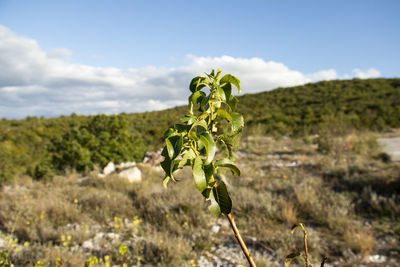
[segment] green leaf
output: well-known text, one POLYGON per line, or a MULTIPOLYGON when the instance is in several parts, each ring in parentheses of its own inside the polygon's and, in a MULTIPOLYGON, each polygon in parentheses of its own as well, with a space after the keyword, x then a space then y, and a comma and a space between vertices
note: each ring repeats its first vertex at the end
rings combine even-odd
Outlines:
POLYGON ((198 126, 199 126, 203 128, 205 129, 203 130, 207 130, 208 124, 207 126, 207 122, 203 119, 204 120, 199 120, 192 124, 191 129, 191 130, 198 126))
POLYGON ((180 135, 174 135, 176 136, 172 136, 166 139, 166 145, 168 153, 169 158, 171 159, 175 159, 179 154, 182 148, 183 140, 182 136, 180 135))
POLYGON ((241 173, 239 169, 231 160, 224 158, 225 159, 220 159, 215 162, 215 166, 216 168, 220 167, 224 167, 229 168, 232 172, 234 174, 240 177, 241 173))
POLYGON ((208 126, 206 121, 203 119, 201 119, 192 124, 190 129, 189 132, 189 136, 193 139, 197 141, 200 138, 196 137, 205 131, 206 131, 208 126), (199 129, 200 128, 202 129, 199 129), (194 130, 196 131, 193 131, 194 130))
POLYGON ((166 174, 166 176, 169 176, 174 182, 175 180, 173 176, 174 166, 174 162, 169 158, 167 149, 165 146, 161 154, 164 158, 164 162, 163 160, 160 164, 166 174))
POLYGON ((291 230, 292 235, 299 226, 303 231, 305 233, 306 231, 302 223, 300 222, 298 222, 292 226, 291 229, 291 230))
POLYGON ((200 91, 195 91, 189 98, 189 109, 192 114, 193 110, 193 106, 197 104, 202 98, 206 96, 206 94, 204 92, 200 91))
POLYGON ((192 124, 196 121, 196 117, 193 115, 184 115, 186 116, 182 118, 181 121, 182 122, 187 123, 185 124, 190 125, 192 124))
POLYGON ((210 192, 213 190, 210 188, 206 188, 202 193, 202 194, 207 200, 209 198, 210 194, 210 192))
POLYGON ((230 83, 236 86, 238 90, 238 93, 242 92, 241 91, 240 84, 240 80, 235 77, 235 76, 228 74, 227 74, 223 76, 220 81, 220 84, 229 83, 230 83))
POLYGON ((220 75, 222 72, 219 68, 217 71, 217 73, 215 77, 216 80, 218 80, 220 75))
POLYGON ((232 95, 227 102, 228 105, 231 109, 231 111, 235 111, 236 110, 237 102, 238 104, 238 99, 234 96, 232 95))
POLYGON ((226 101, 226 95, 224 89, 222 87, 216 86, 216 91, 218 96, 220 100, 225 101, 226 101))
POLYGON ((216 151, 216 146, 212 136, 208 133, 207 132, 203 132, 200 137, 200 140, 203 144, 206 150, 207 156, 205 160, 205 164, 207 165, 211 163, 213 161, 216 151))
POLYGON ((296 259, 301 258, 301 254, 297 252, 296 253, 292 253, 285 257, 285 267, 289 267, 289 266, 293 260, 294 261, 296 259))
POLYGON ((222 213, 227 214, 228 214, 231 212, 232 206, 232 202, 226 187, 225 183, 222 181, 215 187, 213 187, 213 193, 222 213))
POLYGON ((225 101, 230 99, 232 94, 232 85, 229 83, 227 83, 221 87, 224 91, 225 95, 225 101))
POLYGON ((216 173, 216 169, 212 163, 208 165, 204 165, 204 170, 206 178, 206 181, 208 185, 209 183, 209 182, 212 176, 216 173))
POLYGON ((205 73, 212 82, 215 78, 215 71, 213 68, 210 74, 206 73, 205 73))
POLYGON ((195 92, 189 97, 189 101, 193 103, 193 105, 197 104, 197 100, 198 100, 200 96, 205 96, 207 95, 203 92, 201 91, 197 91, 195 92))
POLYGON ((232 118, 230 114, 226 111, 222 109, 218 109, 217 112, 217 116, 222 117, 226 119, 230 122, 232 121, 232 118))
POLYGON ((206 77, 202 76, 198 76, 194 78, 193 78, 191 82, 189 87, 191 92, 193 93, 197 91, 202 89, 204 87, 209 87, 209 81, 206 77))
POLYGON ((172 128, 169 128, 168 130, 164 132, 164 138, 166 138, 176 133, 176 130, 172 128))
POLYGON ((196 156, 193 150, 191 149, 189 149, 182 152, 182 161, 181 159, 178 165, 178 168, 181 168, 185 166, 191 165, 191 162, 196 156))
POLYGON ((175 124, 175 129, 180 133, 186 133, 189 128, 189 126, 185 124, 175 124))
POLYGON ((173 160, 174 150, 173 146, 169 138, 166 139, 166 144, 168 155, 168 156, 171 160, 172 158, 173 160))
POLYGON ((233 156, 232 150, 230 145, 224 140, 224 137, 220 137, 219 140, 225 147, 228 152, 229 159, 233 160, 231 159, 233 159, 232 155, 233 156))
POLYGON ((220 207, 214 195, 214 190, 211 190, 209 194, 209 199, 211 202, 210 206, 208 208, 209 212, 215 217, 218 218, 221 213, 220 207))
POLYGON ((209 100, 209 96, 207 97, 201 97, 200 100, 201 98, 200 103, 200 110, 204 112, 204 111, 208 111, 210 109, 209 100))
POLYGON ((207 184, 205 174, 203 168, 203 162, 200 156, 199 156, 195 158, 193 166, 193 175, 197 189, 202 193, 207 186, 207 184))
POLYGON ((160 163, 160 164, 164 171, 166 175, 167 176, 171 177, 174 180, 172 173, 172 166, 173 162, 167 157, 166 157, 163 159, 165 160, 160 163))
POLYGON ((237 133, 241 132, 241 131, 244 126, 244 120, 242 115, 238 113, 234 112, 232 114, 231 112, 232 122, 232 132, 233 134, 237 134, 237 133))

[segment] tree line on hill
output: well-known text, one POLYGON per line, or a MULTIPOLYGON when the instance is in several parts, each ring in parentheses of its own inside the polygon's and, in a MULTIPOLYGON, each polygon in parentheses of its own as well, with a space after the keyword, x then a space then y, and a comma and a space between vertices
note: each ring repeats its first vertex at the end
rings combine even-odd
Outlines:
MULTIPOLYGON (((47 178, 67 170, 85 173, 96 167, 102 168, 110 161, 118 162, 127 161, 139 161, 145 152, 162 146, 163 132, 167 129, 185 113, 186 107, 182 106, 160 111, 113 115, 82 116, 74 114, 55 118, 46 118, 28 117, 22 120, 0 120, 0 182, 18 175, 29 175, 38 179, 47 178)), ((280 88, 270 91, 254 94, 247 94, 239 97, 238 111, 244 115, 246 127, 245 135, 256 134, 302 136, 307 136, 327 129, 339 132, 347 129, 380 131, 390 128, 400 128, 400 79, 355 79, 345 80, 326 81, 287 88, 280 88)))

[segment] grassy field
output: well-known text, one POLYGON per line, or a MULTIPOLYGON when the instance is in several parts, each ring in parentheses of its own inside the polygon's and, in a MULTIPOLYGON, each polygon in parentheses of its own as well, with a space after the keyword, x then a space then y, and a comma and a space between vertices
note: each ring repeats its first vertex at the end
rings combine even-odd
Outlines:
MULTIPOLYGON (((285 137, 277 138, 261 135, 250 135, 244 138, 236 155, 238 164, 242 171, 242 177, 229 177, 228 181, 233 202, 233 214, 248 246, 258 266, 283 266, 284 257, 294 251, 302 250, 302 233, 290 234, 290 227, 297 221, 303 222, 308 232, 309 248, 313 266, 318 266, 323 256, 328 256, 327 266, 395 266, 400 259, 400 165, 389 161, 376 143, 377 133, 357 132, 340 135, 328 131, 317 136, 310 136, 297 139, 285 137), (374 263, 374 255, 382 255, 374 263)), ((131 185, 115 175, 100 179, 95 171, 84 177, 74 173, 55 177, 50 181, 36 181, 26 176, 13 179, 2 185, 0 196, 0 251, 7 250, 9 260, 17 266, 32 266, 39 261, 45 266, 83 266, 90 257, 96 256, 100 266, 118 265, 122 262, 130 266, 228 266, 247 265, 225 218, 212 218, 208 212, 202 196, 197 192, 189 170, 184 169, 177 174, 179 182, 170 185, 167 190, 161 186, 163 175, 159 167, 146 164, 138 164, 143 176, 143 182, 131 185), (123 244, 128 248, 122 258, 118 248, 123 244)))

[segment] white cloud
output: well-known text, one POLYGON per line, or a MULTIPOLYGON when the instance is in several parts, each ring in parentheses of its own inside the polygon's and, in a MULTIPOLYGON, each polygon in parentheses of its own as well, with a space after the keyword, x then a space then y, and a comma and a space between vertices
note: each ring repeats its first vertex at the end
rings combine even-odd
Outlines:
POLYGON ((260 58, 236 58, 228 56, 214 57, 201 57, 193 55, 188 55, 183 66, 175 68, 149 67, 125 69, 98 67, 69 63, 68 59, 73 53, 67 49, 60 48, 54 49, 47 53, 41 49, 36 41, 16 34, 7 28, 0 25, 0 117, 13 118, 22 118, 26 116, 54 116, 73 113, 84 114, 135 112, 164 109, 173 106, 186 104, 189 93, 188 85, 192 77, 202 74, 206 71, 219 68, 240 78, 244 93, 251 93, 273 89, 277 87, 298 85, 314 81, 347 77, 367 78, 380 76, 380 72, 374 68, 363 71, 355 68, 352 75, 338 75, 336 71, 332 69, 319 71, 311 74, 305 74, 291 69, 282 63, 273 61, 265 61, 260 58))
POLYGON ((381 74, 379 70, 372 68, 369 69, 365 71, 360 70, 360 69, 357 68, 353 70, 354 77, 361 78, 361 79, 374 78, 381 76, 381 74))
POLYGON ((307 75, 312 81, 329 80, 339 79, 340 78, 336 71, 337 70, 331 69, 327 70, 323 70, 312 74, 307 75))

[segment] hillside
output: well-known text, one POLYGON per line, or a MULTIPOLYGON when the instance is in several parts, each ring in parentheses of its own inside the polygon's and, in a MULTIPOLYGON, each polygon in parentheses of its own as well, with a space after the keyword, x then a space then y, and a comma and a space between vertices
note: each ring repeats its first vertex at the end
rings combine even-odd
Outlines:
MULTIPOLYGON (((118 138, 105 137, 107 129, 98 130, 91 121, 103 122, 113 120, 124 125, 124 134, 130 135, 137 144, 136 150, 132 147, 131 154, 125 153, 121 160, 139 160, 145 151, 153 150, 161 145, 163 132, 181 117, 185 112, 185 107, 178 107, 160 111, 108 116, 82 116, 74 114, 70 116, 63 116, 56 118, 43 118, 29 117, 23 120, 11 120, 1 119, 0 124, 0 179, 5 180, 17 175, 26 174, 39 178, 67 169, 77 169, 84 171, 98 165, 102 167, 107 160, 113 160, 112 155, 119 154, 108 149, 118 138), (61 162, 66 155, 58 153, 67 146, 80 157, 81 161, 69 166, 61 162), (102 158, 88 154, 94 148, 107 147, 107 155, 102 158), (88 139, 97 145, 89 147, 85 147, 88 139)), ((336 133, 345 132, 349 129, 367 129, 380 131, 389 128, 400 128, 400 79, 363 79, 346 80, 326 81, 287 88, 280 88, 266 92, 254 94, 246 94, 239 97, 238 111, 244 114, 246 126, 245 135, 256 134, 306 136, 334 126, 336 133)))

